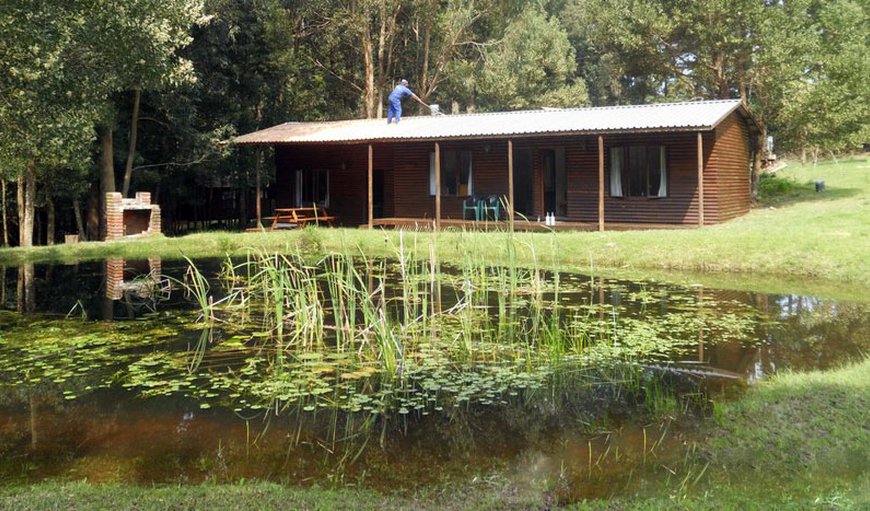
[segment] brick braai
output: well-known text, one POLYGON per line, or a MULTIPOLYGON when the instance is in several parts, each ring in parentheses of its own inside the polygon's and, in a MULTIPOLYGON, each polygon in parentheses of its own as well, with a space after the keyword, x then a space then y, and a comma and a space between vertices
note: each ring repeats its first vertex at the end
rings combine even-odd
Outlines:
POLYGON ((161 232, 161 215, 159 205, 151 204, 151 192, 137 192, 134 198, 123 198, 120 193, 114 192, 106 194, 105 206, 106 222, 107 229, 106 234, 106 240, 118 240, 129 236, 157 234, 161 232))

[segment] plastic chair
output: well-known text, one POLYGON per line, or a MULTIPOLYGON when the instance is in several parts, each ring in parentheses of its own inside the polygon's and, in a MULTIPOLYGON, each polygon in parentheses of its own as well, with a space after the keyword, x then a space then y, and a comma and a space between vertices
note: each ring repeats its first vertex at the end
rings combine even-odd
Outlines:
POLYGON ((497 195, 490 195, 481 201, 482 215, 484 218, 488 218, 489 211, 493 213, 493 220, 498 221, 500 217, 501 201, 500 197, 497 195))
POLYGON ((474 217, 475 221, 480 221, 482 209, 483 205, 479 196, 475 195, 470 195, 472 196, 468 196, 462 204, 463 212, 463 220, 467 219, 466 218, 466 212, 470 210, 474 212, 474 217))

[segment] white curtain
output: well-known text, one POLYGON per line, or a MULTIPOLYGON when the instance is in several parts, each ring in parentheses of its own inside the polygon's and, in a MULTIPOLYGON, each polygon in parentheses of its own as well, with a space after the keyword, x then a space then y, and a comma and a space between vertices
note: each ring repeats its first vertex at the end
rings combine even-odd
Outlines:
POLYGON ((665 153, 665 149, 664 145, 659 147, 660 152, 659 156, 660 160, 660 184, 657 195, 659 197, 667 197, 667 175, 665 153))
MULTIPOLYGON (((461 174, 459 166, 463 167, 467 172, 467 182, 460 183, 467 185, 467 195, 473 195, 473 176, 472 153, 468 151, 464 151, 460 153, 453 153, 453 157, 458 158, 458 161, 449 159, 450 157, 446 151, 442 151, 441 155, 442 173, 454 171, 461 174)), ((435 152, 429 152, 429 194, 433 197, 436 193, 435 152)), ((442 181, 442 196, 449 195, 450 191, 446 191, 442 181)), ((459 176, 461 182, 464 176, 459 176)), ((459 194, 458 189, 453 194, 459 194)), ((441 175, 443 180, 445 176, 441 175)))
POLYGON ((467 186, 467 195, 473 195, 473 186, 472 163, 472 153, 468 151, 463 151, 461 154, 461 160, 462 164, 467 170, 467 182, 465 183, 467 186))
POLYGON ((429 194, 433 196, 436 194, 435 167, 435 153, 430 151, 429 156, 429 194))
POLYGON ((623 190, 621 181, 622 159, 623 152, 621 147, 612 147, 610 150, 610 195, 613 197, 623 197, 623 190))

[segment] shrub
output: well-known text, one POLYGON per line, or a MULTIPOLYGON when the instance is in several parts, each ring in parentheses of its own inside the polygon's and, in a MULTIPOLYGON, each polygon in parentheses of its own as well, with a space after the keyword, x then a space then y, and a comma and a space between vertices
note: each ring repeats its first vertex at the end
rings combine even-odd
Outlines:
POLYGON ((796 184, 792 179, 782 177, 776 174, 766 173, 762 173, 759 177, 759 198, 763 201, 768 201, 772 199, 780 198, 789 195, 794 191, 796 184))

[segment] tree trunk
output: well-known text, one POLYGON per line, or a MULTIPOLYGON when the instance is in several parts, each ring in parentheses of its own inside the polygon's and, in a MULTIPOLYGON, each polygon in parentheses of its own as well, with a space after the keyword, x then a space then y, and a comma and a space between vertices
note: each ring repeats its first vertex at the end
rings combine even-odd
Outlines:
POLYGON ((85 241, 88 239, 84 222, 79 198, 75 198, 73 201, 73 210, 77 228, 78 233, 80 241, 85 241))
POLYGON ((373 80, 377 85, 377 92, 375 101, 377 114, 378 119, 383 117, 383 91, 385 84, 385 53, 387 41, 387 19, 386 6, 387 0, 381 0, 379 4, 379 10, 380 24, 378 37, 377 60, 377 77, 373 80))
POLYGON ((766 137, 767 131, 766 126, 761 123, 759 131, 755 144, 756 146, 751 167, 750 180, 750 186, 751 200, 754 202, 758 200, 759 190, 759 179, 762 163, 765 157, 766 137))
MULTIPOLYGON (((423 45, 422 66, 420 84, 419 88, 421 93, 425 94, 425 91, 428 90, 428 71, 430 55, 431 29, 432 19, 427 19, 425 23, 423 39, 423 45)), ((427 96, 424 96, 420 99, 423 99, 427 96)))
POLYGON ((106 231, 106 221, 104 207, 106 194, 115 192, 114 156, 113 151, 113 136, 111 127, 104 127, 99 134, 101 149, 100 174, 100 191, 98 199, 100 206, 99 216, 100 234, 100 239, 104 239, 106 231))
POLYGON ((25 188, 23 175, 19 173, 16 184, 17 184, 16 195, 17 210, 19 234, 18 246, 24 246, 24 229, 23 229, 25 213, 25 188))
POLYGON ((55 245, 56 216, 55 205, 52 196, 46 195, 46 245, 55 245))
POLYGON ((99 211, 101 202, 99 199, 99 189, 97 186, 93 186, 88 197, 87 214, 86 221, 87 239, 92 240, 100 240, 100 232, 101 216, 99 211))
POLYGON ((32 161, 28 163, 27 172, 25 178, 25 212, 23 229, 25 232, 25 246, 33 246, 33 231, 35 216, 36 188, 35 162, 32 161))
POLYGON ((2 208, 2 218, 3 240, 2 242, 4 247, 8 247, 9 245, 8 229, 7 206, 7 200, 6 196, 7 192, 7 183, 5 178, 0 178, 0 196, 2 196, 2 205, 0 205, 2 208))
MULTIPOLYGON (((255 203, 256 227, 261 227, 262 214, 261 203, 261 191, 262 181, 261 177, 262 165, 262 146, 257 146, 255 154, 255 203)), ((263 117, 262 112, 262 97, 261 100, 257 103, 255 112, 257 123, 257 129, 261 129, 261 125, 263 117)), ((247 227, 247 222, 245 222, 242 227, 247 227)))
POLYGON ((27 171, 18 177, 18 188, 17 192, 19 224, 19 246, 24 247, 29 247, 33 246, 33 233, 35 209, 36 188, 35 167, 35 163, 31 160, 27 165, 27 171))
POLYGON ((129 196, 130 187, 134 161, 136 152, 138 129, 138 124, 140 107, 141 91, 137 88, 134 92, 134 98, 129 142, 128 153, 125 169, 122 191, 124 198, 129 196))
POLYGON ((239 220, 242 227, 246 228, 248 223, 248 199, 247 201, 248 172, 246 171, 243 176, 240 188, 239 211, 239 220))
POLYGON ((368 25, 369 21, 367 15, 363 20, 364 27, 361 33, 361 42, 363 50, 365 83, 364 92, 364 112, 367 119, 372 119, 374 114, 375 92, 375 80, 374 76, 375 72, 373 58, 373 49, 368 25))
POLYGON ((719 99, 730 99, 730 89, 727 77, 725 60, 723 54, 716 52, 712 57, 712 63, 711 68, 714 73, 716 82, 715 85, 717 90, 715 92, 719 99))
POLYGON ((256 150, 255 173, 256 195, 255 201, 256 219, 256 226, 259 227, 262 225, 262 213, 261 194, 262 180, 261 176, 262 170, 262 146, 258 146, 256 150))

